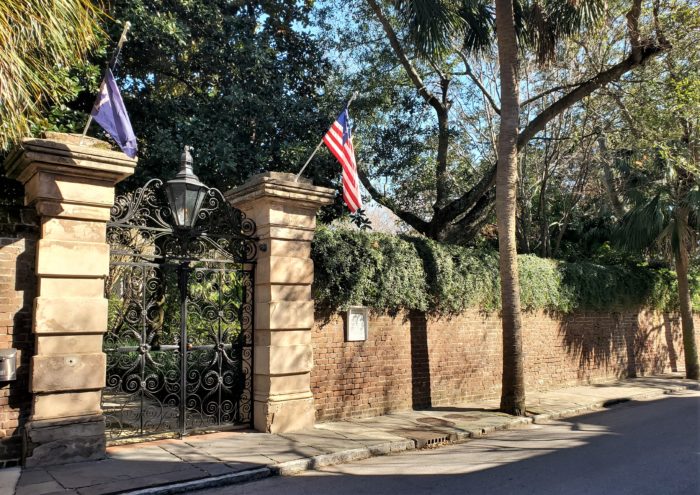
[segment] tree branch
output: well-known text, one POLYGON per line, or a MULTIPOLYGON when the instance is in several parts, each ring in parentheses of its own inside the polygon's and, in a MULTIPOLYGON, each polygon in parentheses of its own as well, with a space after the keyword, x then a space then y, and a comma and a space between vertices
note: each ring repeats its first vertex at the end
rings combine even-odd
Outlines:
POLYGON ((633 0, 631 9, 626 15, 627 21, 628 33, 631 45, 631 52, 630 56, 637 60, 641 60, 642 45, 639 28, 639 17, 641 16, 642 8, 642 0, 633 0))
POLYGON ((495 185, 496 173, 496 165, 494 164, 486 173, 479 182, 459 198, 451 202, 437 212, 433 218, 433 222, 436 227, 446 225, 462 213, 471 208, 495 185))
POLYGON ((410 61, 402 47, 394 30, 389 21, 384 15, 379 6, 375 0, 367 0, 367 2, 384 29, 391 46, 395 54, 406 71, 409 78, 425 101, 437 110, 441 110, 442 106, 439 99, 427 89, 422 79, 415 68, 410 61))
POLYGON ((495 198, 495 189, 492 188, 478 200, 476 204, 460 219, 455 223, 451 225, 448 233, 446 236, 446 240, 457 243, 463 243, 472 240, 487 221, 493 210, 493 206, 495 198))
POLYGON ((430 235, 430 224, 413 213, 403 210, 396 202, 382 194, 374 187, 363 169, 358 168, 358 174, 361 181, 364 186, 376 202, 390 210, 408 224, 419 232, 425 235, 430 235))
POLYGON ((629 110, 623 101, 620 95, 614 91, 607 89, 606 92, 613 100, 620 110, 623 118, 627 123, 633 135, 637 138, 643 138, 642 134, 629 110))
POLYGON ((583 82, 561 85, 548 89, 534 96, 527 99, 521 103, 521 107, 527 105, 541 98, 550 94, 561 90, 579 86, 585 83, 585 81, 583 82))
MULTIPOLYGON (((645 63, 650 59, 667 49, 667 46, 653 45, 642 47, 640 59, 631 52, 625 59, 582 84, 553 103, 537 115, 520 133, 518 137, 517 147, 519 151, 554 118, 573 105, 608 83, 618 79, 627 72, 645 63)), ((496 172, 495 163, 476 186, 460 197, 450 203, 438 213, 434 219, 439 224, 444 225, 452 221, 462 212, 471 207, 494 184, 496 172)))
POLYGON ((462 59, 465 66, 465 73, 474 83, 486 98, 490 105, 496 113, 500 115, 500 109, 492 96, 478 78, 474 74, 472 70, 468 60, 465 54, 460 50, 456 50, 459 55, 462 59))
POLYGON ((634 50, 623 60, 585 82, 550 105, 537 115, 520 133, 518 139, 518 149, 522 149, 525 144, 540 131, 544 129, 547 123, 577 102, 588 96, 598 89, 613 81, 618 79, 627 72, 643 64, 656 55, 667 49, 662 46, 654 44, 641 48, 638 57, 634 50))

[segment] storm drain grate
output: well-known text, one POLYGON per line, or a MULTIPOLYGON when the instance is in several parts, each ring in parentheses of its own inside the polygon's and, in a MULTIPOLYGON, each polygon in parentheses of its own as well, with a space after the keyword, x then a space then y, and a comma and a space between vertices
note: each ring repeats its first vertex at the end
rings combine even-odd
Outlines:
POLYGON ((401 429, 392 431, 391 433, 414 441, 417 449, 432 447, 451 442, 456 440, 456 435, 447 432, 417 429, 401 429))

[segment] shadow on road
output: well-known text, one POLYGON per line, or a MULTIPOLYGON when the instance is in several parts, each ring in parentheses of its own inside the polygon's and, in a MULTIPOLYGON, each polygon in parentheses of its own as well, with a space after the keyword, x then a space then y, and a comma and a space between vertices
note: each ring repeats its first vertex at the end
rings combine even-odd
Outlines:
POLYGON ((500 433, 493 436, 445 448, 370 459, 358 463, 332 467, 291 478, 275 478, 251 484, 203 492, 207 494, 320 494, 331 493, 335 495, 364 493, 379 494, 539 494, 605 494, 694 495, 700 493, 700 394, 619 406, 614 409, 524 429, 500 433))
MULTIPOLYGON (((623 404, 613 409, 541 425, 498 433, 458 445, 373 458, 355 463, 323 468, 292 477, 280 477, 202 491, 197 495, 278 494, 459 494, 573 494, 694 495, 700 493, 700 392, 690 392, 660 400, 623 404)), ((80 495, 113 493, 254 469, 295 457, 314 455, 312 447, 293 452, 282 449, 270 455, 271 445, 249 445, 244 449, 232 447, 230 439, 215 434, 194 440, 154 442, 140 449, 112 450, 113 458, 104 461, 51 467, 44 470, 25 470, 20 481, 18 493, 50 493, 67 489, 80 495), (189 459, 185 442, 197 441, 208 455, 189 459)))

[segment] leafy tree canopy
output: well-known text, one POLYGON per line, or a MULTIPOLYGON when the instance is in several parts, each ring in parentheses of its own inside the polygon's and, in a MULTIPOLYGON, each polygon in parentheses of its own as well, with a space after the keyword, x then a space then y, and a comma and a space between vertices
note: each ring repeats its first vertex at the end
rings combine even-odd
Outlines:
MULTIPOLYGON (((320 36, 324 20, 323 9, 313 9, 313 2, 300 3, 281 0, 240 1, 218 0, 116 0, 111 7, 105 29, 112 41, 118 39, 125 21, 131 21, 132 27, 115 72, 139 143, 139 164, 136 175, 125 185, 142 183, 147 177, 169 177, 175 174, 183 145, 194 146, 195 171, 204 183, 224 189, 239 184, 253 174, 264 171, 298 171, 342 104, 337 95, 326 98, 324 90, 332 65, 323 57, 325 47, 320 36), (324 111, 327 99, 332 110, 324 111)), ((90 67, 78 69, 74 75, 80 90, 71 102, 55 108, 42 127, 69 132, 81 132, 88 112, 92 106, 103 69, 112 50, 106 38, 103 47, 94 56, 90 67)), ((317 183, 334 186, 338 170, 328 156, 320 156, 308 170, 317 183)), ((98 126, 92 126, 90 134, 103 135, 98 126)))

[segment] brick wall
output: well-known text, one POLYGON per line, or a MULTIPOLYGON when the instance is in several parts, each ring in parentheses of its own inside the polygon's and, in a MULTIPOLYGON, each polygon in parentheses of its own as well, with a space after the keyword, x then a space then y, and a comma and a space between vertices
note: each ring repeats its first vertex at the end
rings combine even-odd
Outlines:
POLYGON ((35 245, 38 234, 33 210, 24 207, 0 205, 0 349, 17 348, 19 365, 16 382, 0 382, 0 468, 17 464, 21 455, 21 428, 30 414, 31 396, 28 391, 29 365, 34 346, 31 325, 32 304, 35 293, 35 245))
MULTIPOLYGON (((497 315, 471 311, 456 317, 427 319, 420 313, 401 314, 395 317, 373 316, 370 322, 369 339, 364 342, 344 342, 344 317, 337 315, 317 315, 312 337, 314 360, 311 379, 318 420, 325 421, 353 417, 367 417, 405 409, 459 404, 470 400, 499 397, 501 370, 501 323, 497 315)), ((677 316, 643 311, 638 313, 576 314, 561 318, 542 313, 526 314, 523 319, 527 390, 540 390, 607 381, 617 378, 683 370, 683 361, 680 322, 677 316)), ((696 328, 700 328, 700 318, 696 317, 696 328)))

